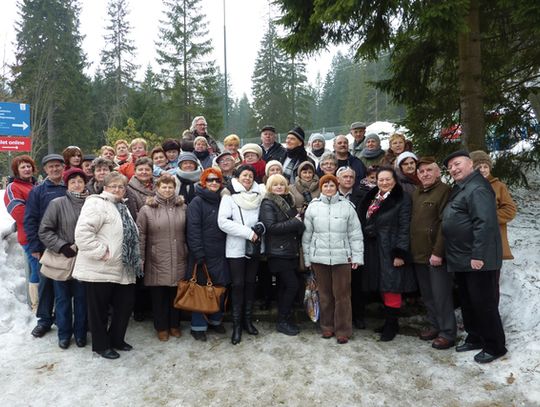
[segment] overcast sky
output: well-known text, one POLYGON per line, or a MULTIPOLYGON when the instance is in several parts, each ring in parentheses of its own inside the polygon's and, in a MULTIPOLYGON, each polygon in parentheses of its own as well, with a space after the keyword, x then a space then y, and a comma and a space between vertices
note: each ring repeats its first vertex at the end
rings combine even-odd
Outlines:
MULTIPOLYGON (((251 90, 251 77, 260 42, 267 25, 269 9, 268 0, 226 0, 227 52, 227 65, 233 97, 241 97, 244 92, 250 96, 251 90)), ((139 79, 149 62, 157 70, 155 62, 155 42, 158 38, 159 20, 163 18, 163 1, 153 0, 130 0, 130 20, 132 27, 132 37, 137 48, 136 63, 141 66, 139 79)), ((83 49, 90 64, 89 73, 93 74, 100 60, 100 52, 104 44, 103 35, 107 19, 106 8, 108 0, 79 0, 81 5, 81 32, 84 36, 83 49)), ((0 25, 0 55, 2 62, 13 63, 14 44, 16 39, 14 23, 18 18, 17 0, 1 0, 0 25)), ((202 0, 203 11, 207 17, 208 26, 214 47, 214 57, 223 72, 223 0, 202 0)), ((319 71, 324 78, 333 55, 327 52, 319 56, 311 58, 307 64, 309 80, 313 83, 319 71)))

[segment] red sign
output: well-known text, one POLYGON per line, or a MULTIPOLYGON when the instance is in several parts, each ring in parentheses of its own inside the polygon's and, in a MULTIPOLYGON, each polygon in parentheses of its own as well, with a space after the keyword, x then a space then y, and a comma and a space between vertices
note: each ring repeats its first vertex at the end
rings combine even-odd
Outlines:
POLYGON ((31 152, 31 137, 20 137, 4 136, 0 136, 0 151, 20 151, 31 152))

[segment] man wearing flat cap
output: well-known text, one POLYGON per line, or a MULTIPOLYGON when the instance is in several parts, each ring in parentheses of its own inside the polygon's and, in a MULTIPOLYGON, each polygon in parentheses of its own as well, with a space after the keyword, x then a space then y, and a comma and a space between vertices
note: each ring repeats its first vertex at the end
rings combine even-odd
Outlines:
POLYGON ((350 132, 354 139, 354 141, 350 151, 352 155, 360 159, 361 158, 361 154, 365 144, 366 124, 362 122, 353 122, 350 127, 350 132))
POLYGON ((266 162, 272 161, 273 160, 282 161, 286 153, 285 148, 281 144, 276 141, 276 130, 274 126, 270 125, 265 125, 261 130, 260 134, 261 140, 260 146, 263 151, 263 155, 262 159, 266 162))
POLYGON ((443 161, 455 183, 442 216, 442 229, 445 240, 448 272, 454 272, 461 304, 464 327, 468 334, 464 343, 456 347, 457 352, 481 350, 473 359, 479 363, 488 363, 506 354, 505 336, 497 305, 496 292, 497 281, 496 276, 502 265, 502 243, 497 219, 495 194, 489 183, 478 171, 473 169, 473 163, 467 151, 461 150, 451 154, 443 161))
MULTIPOLYGON (((61 154, 48 154, 42 158, 42 167, 47 176, 43 182, 35 187, 31 190, 27 200, 24 218, 24 228, 27 235, 29 250, 33 257, 40 259, 46 248, 39 239, 39 229, 41 221, 50 202, 54 199, 65 195, 67 189, 62 180, 64 165, 64 160, 61 154)), ((34 337, 38 338, 43 336, 50 330, 53 323, 54 290, 52 280, 40 274, 38 307, 36 313, 38 319, 38 323, 31 333, 34 337)))
POLYGON ((420 340, 433 340, 432 347, 441 350, 454 346, 456 334, 456 323, 453 302, 453 273, 448 273, 444 259, 445 255, 445 247, 441 227, 442 214, 447 202, 450 191, 450 187, 441 181, 441 174, 440 169, 433 157, 421 157, 417 164, 417 173, 421 185, 412 192, 412 213, 410 225, 410 247, 414 268, 423 302, 426 308, 429 327, 420 333, 420 340))

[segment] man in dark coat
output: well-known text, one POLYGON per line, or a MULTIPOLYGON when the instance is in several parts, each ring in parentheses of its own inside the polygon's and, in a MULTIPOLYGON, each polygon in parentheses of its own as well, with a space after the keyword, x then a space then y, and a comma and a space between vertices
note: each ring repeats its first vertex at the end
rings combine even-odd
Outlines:
POLYGON ((338 169, 346 166, 352 168, 356 174, 355 185, 353 186, 357 187, 360 185, 360 181, 366 176, 366 170, 365 166, 361 160, 357 158, 349 152, 349 143, 347 137, 344 135, 337 135, 334 140, 334 152, 336 156, 338 163, 338 169))
POLYGON ((454 272, 460 298, 464 325, 468 335, 464 343, 455 348, 459 352, 482 349, 474 358, 478 363, 488 363, 506 354, 505 336, 496 300, 496 275, 502 264, 502 244, 497 219, 495 195, 488 181, 477 171, 473 170, 473 163, 466 151, 461 150, 451 154, 443 161, 455 183, 443 213, 442 229, 446 244, 446 255, 448 271, 454 272))
MULTIPOLYGON (((42 166, 47 176, 45 180, 31 190, 26 204, 26 208, 23 222, 25 231, 27 235, 29 249, 33 257, 40 259, 46 248, 39 239, 39 229, 41 221, 50 202, 54 199, 65 195, 67 189, 63 182, 62 177, 64 166, 64 160, 62 156, 58 154, 48 154, 42 158, 42 166)), ((38 338, 43 336, 50 330, 53 323, 54 290, 52 280, 40 274, 39 291, 39 300, 36 315, 38 318, 38 323, 31 333, 34 337, 38 338)))
POLYGON ((265 125, 261 130, 260 136, 261 138, 261 146, 263 153, 262 159, 266 162, 274 160, 281 162, 284 158, 286 154, 286 150, 281 144, 276 141, 276 129, 270 125, 265 125))
POLYGON ((448 273, 444 259, 444 239, 442 235, 441 225, 442 213, 448 199, 450 188, 440 180, 440 170, 433 157, 423 157, 418 160, 417 169, 418 176, 422 185, 411 194, 412 204, 412 213, 410 231, 411 252, 413 259, 413 264, 422 298, 427 310, 427 318, 431 327, 419 333, 422 340, 433 340, 432 347, 436 349, 447 349, 454 346, 456 334, 456 323, 453 304, 453 273, 448 273))

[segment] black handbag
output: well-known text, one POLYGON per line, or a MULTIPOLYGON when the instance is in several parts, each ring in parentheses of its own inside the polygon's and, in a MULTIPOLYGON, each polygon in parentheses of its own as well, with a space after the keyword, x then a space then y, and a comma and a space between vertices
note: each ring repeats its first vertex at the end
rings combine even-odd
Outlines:
MULTIPOLYGON (((250 240, 246 240, 245 247, 245 257, 249 259, 255 258, 260 256, 261 254, 261 240, 260 238, 255 242, 254 242, 250 240)), ((241 208, 239 207, 240 214, 243 226, 244 225, 245 225, 241 208)))

